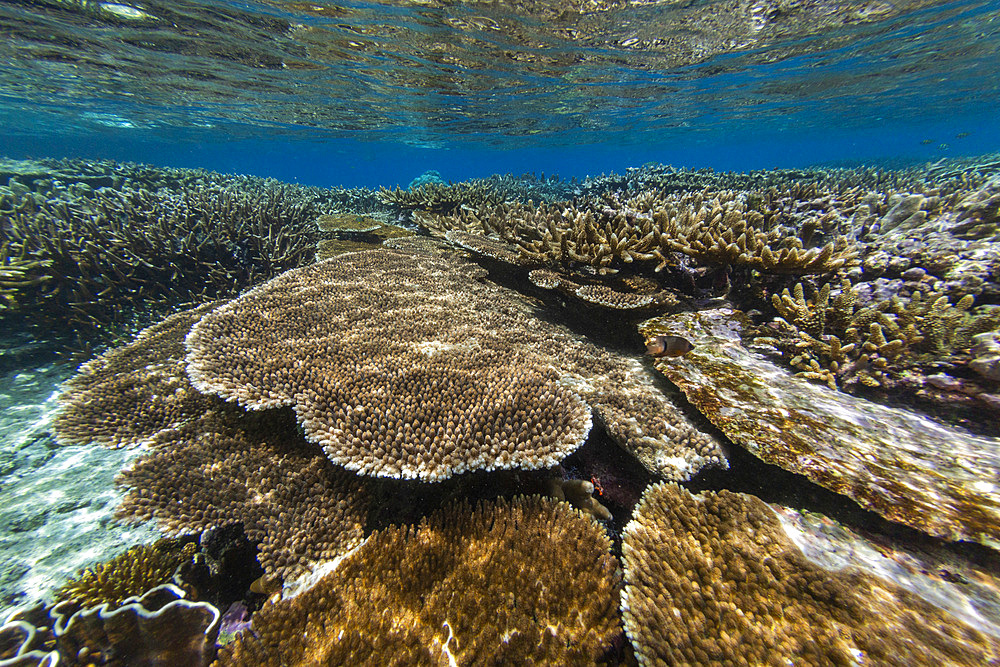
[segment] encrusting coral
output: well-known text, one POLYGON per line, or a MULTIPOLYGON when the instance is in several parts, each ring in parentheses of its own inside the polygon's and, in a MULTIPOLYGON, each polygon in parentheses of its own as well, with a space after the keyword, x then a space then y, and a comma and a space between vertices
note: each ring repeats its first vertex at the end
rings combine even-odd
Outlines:
POLYGON ((292 404, 308 438, 320 444, 333 462, 370 476, 440 480, 468 470, 512 468, 532 469, 553 466, 582 443, 591 427, 591 407, 615 438, 652 468, 672 478, 686 478, 705 465, 725 463, 718 443, 689 424, 635 359, 614 356, 530 315, 525 307, 496 288, 475 279, 482 271, 426 241, 405 243, 409 250, 387 249, 347 255, 287 273, 219 308, 196 325, 188 337, 188 372, 197 387, 255 410, 292 404))
POLYGON ((108 609, 116 609, 125 600, 142 594, 158 585, 170 583, 176 571, 183 565, 192 561, 197 545, 192 541, 181 546, 176 540, 162 539, 150 545, 136 545, 111 560, 89 567, 55 591, 56 600, 68 602, 83 608, 107 604, 108 609))
POLYGON ((217 665, 353 664, 364 665, 594 664, 619 632, 616 563, 609 550, 610 542, 602 527, 586 515, 558 501, 532 496, 472 506, 466 503, 453 504, 427 518, 415 527, 392 527, 376 533, 310 590, 262 609, 253 618, 254 634, 244 633, 235 642, 220 649, 217 665))
POLYGON ((647 489, 623 535, 625 582, 621 600, 625 627, 643 667, 655 665, 754 664, 867 664, 892 665, 932 664, 973 666, 991 664, 1000 658, 1000 640, 975 629, 897 585, 854 569, 828 571, 807 560, 784 532, 777 517, 764 502, 755 497, 723 491, 694 495, 672 483, 659 483, 647 489))

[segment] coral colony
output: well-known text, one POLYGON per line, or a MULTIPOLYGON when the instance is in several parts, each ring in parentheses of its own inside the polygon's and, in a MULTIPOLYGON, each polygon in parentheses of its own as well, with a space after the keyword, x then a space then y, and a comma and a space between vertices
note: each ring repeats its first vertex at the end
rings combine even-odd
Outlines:
POLYGON ((184 665, 401 664, 989 664, 1000 660, 1000 583, 985 563, 1000 542, 1000 344, 1000 185, 996 163, 985 160, 906 170, 825 169, 724 174, 651 166, 582 181, 506 176, 455 184, 428 177, 406 190, 322 190, 204 172, 70 161, 15 164, 1 198, 0 318, 43 335, 54 320, 77 322, 75 338, 49 341, 67 354, 106 347, 64 385, 52 430, 59 445, 134 451, 117 476, 119 521, 152 525, 168 536, 70 576, 43 601, 20 608, 0 630, 2 664, 139 664, 153 654, 184 665), (771 474, 799 490, 809 511, 793 510, 711 484, 757 474, 755 493, 772 494, 771 474), (862 537, 819 513, 824 507, 855 522, 862 537), (855 546, 840 552, 829 546, 835 537, 855 546))

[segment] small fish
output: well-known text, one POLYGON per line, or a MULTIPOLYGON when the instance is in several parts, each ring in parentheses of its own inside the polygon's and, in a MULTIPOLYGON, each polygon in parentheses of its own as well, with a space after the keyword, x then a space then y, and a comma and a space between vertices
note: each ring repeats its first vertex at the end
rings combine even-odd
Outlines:
POLYGON ((934 142, 933 141, 932 139, 923 139, 920 143, 924 145, 928 145, 934 142))
POLYGON ((959 139, 965 138, 969 136, 971 134, 968 132, 961 132, 957 134, 956 133, 956 138, 959 139))
POLYGON ((647 353, 654 357, 680 357, 693 349, 693 345, 686 339, 682 337, 669 335, 658 335, 647 339, 646 344, 647 353))

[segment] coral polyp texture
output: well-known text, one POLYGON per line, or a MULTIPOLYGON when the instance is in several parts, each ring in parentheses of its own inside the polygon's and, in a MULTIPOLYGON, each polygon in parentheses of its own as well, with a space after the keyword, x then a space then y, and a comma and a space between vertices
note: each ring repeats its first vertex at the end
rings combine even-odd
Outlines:
POLYGON ((368 510, 364 484, 330 463, 319 448, 303 439, 288 410, 249 415, 213 396, 202 394, 192 386, 184 370, 184 339, 193 323, 213 307, 205 306, 176 314, 142 332, 133 343, 114 349, 83 367, 79 376, 67 383, 55 430, 60 441, 135 446, 143 443, 147 450, 118 476, 118 483, 128 489, 117 516, 135 522, 152 520, 170 534, 193 533, 238 522, 260 550, 258 558, 267 573, 287 580, 309 571, 315 564, 334 559, 360 543, 368 510))
POLYGON ((132 521, 153 520, 169 534, 196 532, 240 522, 248 538, 259 547, 258 560, 267 573, 289 581, 312 570, 316 565, 334 560, 362 542, 369 500, 363 482, 331 464, 317 447, 302 440, 288 412, 243 415, 238 409, 222 407, 180 427, 164 429, 149 441, 149 451, 119 474, 119 483, 128 489, 117 516, 132 521))
POLYGON ((440 480, 466 471, 511 468, 533 469, 553 466, 582 444, 591 428, 591 407, 623 445, 669 476, 686 478, 708 463, 725 464, 717 442, 694 429, 632 358, 613 356, 528 313, 527 308, 498 288, 478 279, 482 270, 433 247, 433 243, 410 243, 409 250, 388 249, 350 254, 287 273, 220 307, 195 325, 188 337, 188 373, 197 388, 255 410, 292 405, 308 439, 322 446, 330 460, 350 470, 373 476, 440 480))
POLYGON ((254 634, 244 633, 237 641, 220 649, 217 665, 355 664, 362 665, 595 664, 619 632, 617 564, 610 552, 610 542, 602 527, 586 515, 554 500, 534 496, 473 506, 463 503, 448 506, 413 526, 392 527, 376 533, 309 591, 265 607, 253 617, 254 634))
POLYGON ((774 664, 984 665, 1000 659, 1000 639, 975 629, 893 583, 852 568, 829 571, 807 560, 785 533, 775 513, 757 497, 723 491, 694 495, 673 483, 659 483, 647 489, 623 535, 624 584, 622 606, 625 627, 641 665, 774 664))
POLYGON ((695 348, 679 359, 658 358, 655 366, 684 392, 690 401, 725 434, 763 460, 802 475, 893 520, 950 540, 974 540, 996 546, 1000 539, 1000 439, 974 435, 958 427, 944 425, 910 411, 861 399, 799 378, 742 345, 740 334, 746 320, 734 310, 722 308, 651 318, 640 327, 647 337, 660 334, 684 336, 695 348))
POLYGON ((169 583, 179 567, 192 561, 197 546, 193 541, 181 546, 176 540, 162 539, 151 545, 137 545, 108 561, 86 569, 56 591, 56 598, 61 601, 69 601, 81 607, 95 607, 106 603, 110 610, 119 607, 126 598, 138 596, 159 585, 169 583))
POLYGON ((188 380, 183 366, 184 340, 192 325, 216 304, 207 304, 166 317, 162 322, 143 330, 130 344, 117 347, 83 365, 77 375, 65 383, 60 397, 61 409, 53 425, 54 434, 60 444, 85 444, 93 442, 114 446, 135 444, 165 428, 178 425, 203 413, 218 401, 197 391, 188 380))

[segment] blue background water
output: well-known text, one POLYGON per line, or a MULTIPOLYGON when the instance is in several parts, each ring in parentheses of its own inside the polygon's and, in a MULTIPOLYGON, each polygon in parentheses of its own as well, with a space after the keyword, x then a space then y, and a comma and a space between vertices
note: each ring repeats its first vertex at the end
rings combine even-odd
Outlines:
POLYGON ((835 162, 924 161, 1000 150, 1000 117, 996 109, 1000 79, 1000 2, 909 0, 889 6, 876 2, 705 2, 676 11, 670 3, 579 15, 567 24, 584 30, 584 38, 559 41, 561 23, 532 4, 504 28, 526 38, 468 26, 512 19, 489 5, 396 2, 310 3, 308 12, 295 2, 134 4, 154 16, 186 11, 153 26, 95 11, 96 3, 53 2, 7 5, 0 14, 24 40, 9 39, 1 46, 0 85, 0 156, 106 158, 261 175, 317 186, 404 185, 429 168, 454 181, 497 173, 543 172, 567 177, 618 171, 652 161, 720 171, 794 167, 835 162), (760 7, 772 7, 749 28, 739 22, 726 43, 711 41, 728 26, 727 13, 758 16, 760 7), (627 35, 659 35, 668 47, 633 48, 627 35), (274 19, 315 31, 259 30, 256 19, 274 19), (865 18, 828 28, 821 21, 844 14, 846 6, 865 18), (287 68, 305 53, 310 69, 287 68), (560 64, 542 67, 535 60, 551 54, 560 64), (499 54, 510 52, 522 58, 513 64, 499 54), (218 20, 215 7, 235 12, 218 20), (172 30, 169 42, 150 44, 172 30), (699 32, 695 19, 710 22, 699 32), (260 66, 271 58, 281 67, 260 66))

